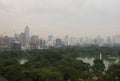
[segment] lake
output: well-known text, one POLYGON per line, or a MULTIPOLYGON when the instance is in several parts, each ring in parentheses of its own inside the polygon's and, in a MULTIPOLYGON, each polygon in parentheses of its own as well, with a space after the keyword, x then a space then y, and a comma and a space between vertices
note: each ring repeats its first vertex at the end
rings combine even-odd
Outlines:
MULTIPOLYGON (((94 63, 93 62, 95 58, 93 57, 79 57, 76 59, 80 60, 84 61, 82 62, 88 63, 92 66, 94 63)), ((119 60, 118 59, 110 60, 102 59, 105 65, 105 67, 107 70, 110 64, 111 66, 111 64, 119 62, 119 60)))
POLYGON ((19 60, 18 60, 20 64, 24 64, 29 61, 27 60, 29 59, 21 59, 19 60))

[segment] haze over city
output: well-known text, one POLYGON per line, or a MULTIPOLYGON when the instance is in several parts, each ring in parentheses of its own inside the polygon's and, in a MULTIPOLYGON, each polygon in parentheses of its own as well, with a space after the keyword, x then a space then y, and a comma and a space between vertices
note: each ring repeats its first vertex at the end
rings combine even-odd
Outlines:
POLYGON ((24 30, 25 26, 28 25, 30 29, 30 33, 32 34, 36 34, 40 36, 46 36, 50 34, 57 36, 63 36, 68 35, 81 37, 79 36, 88 36, 93 37, 99 35, 104 36, 102 37, 116 34, 120 34, 120 22, 119 24, 120 18, 120 1, 118 0, 0 0, 0 35, 13 35, 13 33, 19 33, 24 30))

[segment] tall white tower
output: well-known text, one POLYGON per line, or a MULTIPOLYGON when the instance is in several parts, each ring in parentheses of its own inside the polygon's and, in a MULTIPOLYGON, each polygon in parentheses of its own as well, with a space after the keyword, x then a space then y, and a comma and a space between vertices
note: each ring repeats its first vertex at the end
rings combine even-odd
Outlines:
POLYGON ((100 53, 100 60, 102 60, 102 53, 100 53))
POLYGON ((28 24, 25 28, 25 32, 24 30, 25 36, 25 42, 27 45, 30 41, 29 30, 28 24))

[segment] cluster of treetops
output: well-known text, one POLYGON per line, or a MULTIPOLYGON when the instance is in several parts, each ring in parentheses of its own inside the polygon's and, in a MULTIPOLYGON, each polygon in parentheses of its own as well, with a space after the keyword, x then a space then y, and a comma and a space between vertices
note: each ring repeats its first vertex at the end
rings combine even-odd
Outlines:
POLYGON ((85 63, 81 60, 76 59, 77 57, 86 55, 91 56, 99 56, 100 51, 102 53, 104 57, 109 56, 120 56, 120 47, 104 47, 92 46, 88 46, 84 47, 76 46, 73 47, 69 46, 70 47, 52 48, 40 50, 29 50, 23 51, 19 50, 15 51, 8 51, 0 52, 0 81, 120 81, 120 64, 111 64, 107 70, 105 70, 105 66, 103 62, 103 61, 96 57, 96 58, 94 61, 94 63, 92 67, 89 63, 85 63), (19 60, 21 59, 26 59, 29 61, 25 63, 24 64, 20 64, 19 60))

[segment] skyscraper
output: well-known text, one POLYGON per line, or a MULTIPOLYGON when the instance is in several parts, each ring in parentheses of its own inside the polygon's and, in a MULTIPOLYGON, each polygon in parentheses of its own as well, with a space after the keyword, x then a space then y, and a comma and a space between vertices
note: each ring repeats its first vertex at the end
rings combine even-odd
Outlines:
POLYGON ((63 43, 61 39, 59 38, 57 38, 56 41, 56 47, 62 47, 63 45, 63 43))
POLYGON ((20 42, 22 46, 24 46, 26 42, 25 38, 26 40, 25 33, 22 32, 20 35, 20 42))
POLYGON ((24 30, 25 34, 25 42, 27 45, 30 41, 29 31, 29 27, 27 25, 25 28, 25 32, 24 30))
POLYGON ((48 37, 48 41, 52 41, 53 37, 54 36, 50 35, 48 37))

